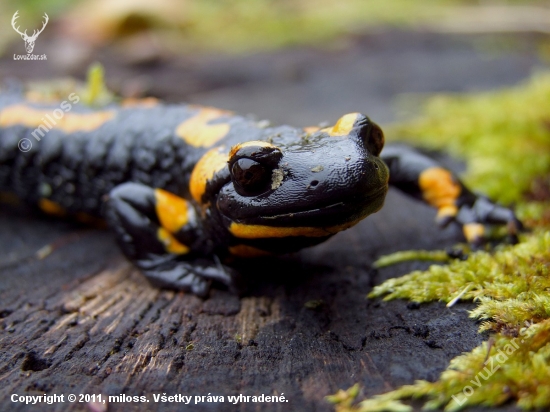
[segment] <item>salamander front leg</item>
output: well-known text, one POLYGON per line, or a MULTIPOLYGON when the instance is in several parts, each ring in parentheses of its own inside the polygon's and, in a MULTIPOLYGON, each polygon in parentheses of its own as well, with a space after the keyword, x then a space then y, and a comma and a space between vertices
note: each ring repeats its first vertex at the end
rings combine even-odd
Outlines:
POLYGON ((105 216, 111 228, 115 231, 118 243, 125 254, 142 272, 152 284, 162 287, 188 291, 203 297, 208 293, 213 280, 233 289, 235 275, 233 270, 202 256, 204 246, 201 240, 201 227, 193 206, 184 199, 161 189, 156 189, 137 183, 125 183, 114 188, 110 193, 105 208, 105 216))
POLYGON ((488 226, 505 226, 511 242, 517 241, 517 233, 522 230, 523 226, 512 210, 494 203, 486 197, 477 195, 468 190, 460 180, 450 171, 444 168, 433 159, 407 146, 401 145, 388 145, 383 151, 381 156, 390 169, 390 184, 413 196, 421 199, 437 209, 437 223, 444 227, 453 221, 459 224, 467 241, 473 244, 479 244, 488 238, 488 226))

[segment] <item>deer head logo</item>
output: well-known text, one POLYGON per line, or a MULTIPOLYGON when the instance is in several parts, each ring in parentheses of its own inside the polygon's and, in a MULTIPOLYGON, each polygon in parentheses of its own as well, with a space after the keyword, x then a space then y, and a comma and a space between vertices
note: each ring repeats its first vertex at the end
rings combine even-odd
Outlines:
POLYGON ((21 35, 21 36, 25 42, 25 47, 28 54, 32 53, 36 40, 39 34, 43 31, 49 20, 48 14, 44 13, 44 22, 42 27, 39 31, 35 30, 34 31, 32 36, 28 36, 26 30, 22 33, 19 29, 19 26, 16 27, 16 21, 18 17, 18 11, 16 11, 12 19, 12 26, 17 33, 21 35))

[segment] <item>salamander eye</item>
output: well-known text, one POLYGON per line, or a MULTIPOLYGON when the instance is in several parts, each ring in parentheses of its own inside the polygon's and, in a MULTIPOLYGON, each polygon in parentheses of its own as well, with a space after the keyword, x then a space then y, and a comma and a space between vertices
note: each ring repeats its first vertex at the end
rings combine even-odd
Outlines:
POLYGON ((381 128, 376 124, 372 121, 370 129, 367 134, 363 137, 363 141, 365 146, 373 155, 378 156, 382 150, 384 145, 384 134, 381 128))
POLYGON ((259 194, 267 190, 271 179, 271 170, 260 163, 248 158, 242 158, 233 163, 231 169, 231 173, 237 192, 242 195, 249 196, 259 194))

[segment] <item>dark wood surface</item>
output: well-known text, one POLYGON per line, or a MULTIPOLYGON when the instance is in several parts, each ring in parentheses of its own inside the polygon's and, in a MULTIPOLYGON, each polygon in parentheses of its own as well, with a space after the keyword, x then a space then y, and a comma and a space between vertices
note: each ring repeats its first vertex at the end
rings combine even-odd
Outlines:
MULTIPOLYGON (((0 410, 90 410, 84 403, 29 406, 10 402, 11 395, 88 394, 147 396, 149 403, 110 403, 109 411, 148 410, 331 411, 324 397, 358 382, 364 386, 363 395, 380 393, 418 379, 435 380, 452 358, 473 348, 484 339, 466 313, 471 304, 459 304, 450 309, 439 303, 412 305, 404 301, 387 302, 365 299, 372 286, 426 264, 408 263, 375 272, 370 265, 380 255, 403 249, 440 249, 461 239, 453 228, 440 231, 433 222, 434 211, 391 190, 383 210, 322 245, 278 260, 251 261, 242 269, 250 289, 242 298, 215 289, 207 299, 153 288, 120 254, 110 233, 32 214, 24 208, 0 206, 0 410), (202 403, 185 407, 177 403, 154 403, 152 394, 224 395, 226 403, 202 403), (233 406, 227 403, 227 395, 283 395, 289 403, 242 403, 233 406), (58 245, 51 255, 37 260, 35 252, 48 244, 58 245)), ((294 51, 243 58, 214 59, 217 70, 208 62, 196 63, 197 72, 166 66, 120 68, 115 57, 106 58, 108 80, 149 72, 153 94, 176 100, 167 90, 176 90, 178 99, 220 106, 301 125, 320 120, 333 120, 345 111, 356 110, 379 113, 386 120, 392 119, 392 99, 401 91, 465 90, 507 84, 525 77, 538 62, 533 48, 516 50, 490 60, 480 56, 474 40, 398 33, 359 38, 354 46, 342 51, 294 51), (194 75, 210 86, 198 88, 188 76, 194 75), (174 81, 177 72, 183 70, 182 83, 174 81)), ((27 79, 59 73, 56 67, 38 71, 37 66, 17 64, 4 58, 0 75, 27 79)))
MULTIPOLYGON (((180 410, 181 404, 154 404, 152 394, 221 395, 284 394, 289 404, 197 404, 188 410, 332 410, 323 397, 360 381, 368 394, 379 393, 418 379, 436 379, 451 358, 478 345, 483 338, 476 333, 477 325, 468 319, 465 304, 448 309, 439 303, 416 306, 403 301, 387 302, 365 299, 372 285, 416 267, 415 263, 377 271, 369 268, 374 257, 393 250, 452 245, 456 234, 453 230, 439 231, 433 223, 433 213, 429 208, 391 192, 384 210, 320 246, 276 261, 252 261, 244 271, 251 289, 241 298, 216 289, 204 300, 190 295, 155 289, 122 257, 108 232, 78 227, 11 208, 0 215, 2 276, 0 295, 1 332, 0 337, 0 396, 4 407, 11 394, 69 393, 147 395, 150 404, 111 404, 108 410, 180 410), (29 256, 45 244, 61 245, 49 256, 41 260, 29 256), (317 308, 308 308, 310 301, 323 301, 317 308)), ((59 404, 39 410, 85 410, 85 405, 59 404)), ((27 410, 20 404, 10 404, 11 410, 27 410)))

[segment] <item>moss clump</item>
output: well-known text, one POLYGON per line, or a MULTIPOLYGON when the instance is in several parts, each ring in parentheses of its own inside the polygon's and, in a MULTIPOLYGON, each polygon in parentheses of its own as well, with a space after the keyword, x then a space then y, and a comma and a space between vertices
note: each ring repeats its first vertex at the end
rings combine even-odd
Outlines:
POLYGON ((115 96, 107 87, 105 81, 105 72, 103 66, 99 63, 94 63, 88 68, 86 84, 84 88, 81 92, 82 96, 82 102, 86 105, 94 107, 98 107, 105 106, 111 103, 115 100, 115 96))
POLYGON ((328 396, 327 399, 330 403, 334 404, 336 412, 376 412, 380 411, 401 412, 409 412, 413 409, 411 407, 393 399, 385 399, 377 398, 373 400, 366 400, 357 405, 355 401, 360 391, 360 386, 357 384, 346 390, 341 390, 334 395, 328 396))
POLYGON ((393 265, 399 263, 411 260, 434 261, 447 262, 452 259, 446 251, 439 251, 417 250, 415 251, 401 251, 388 255, 381 256, 372 264, 376 268, 381 268, 393 265))
POLYGON ((508 325, 518 326, 528 319, 541 319, 550 316, 550 231, 541 231, 526 237, 517 245, 502 246, 494 253, 480 251, 472 253, 466 261, 455 260, 444 266, 432 265, 427 271, 415 271, 402 277, 389 280, 374 288, 369 298, 384 296, 385 300, 400 298, 408 299, 418 302, 425 302, 437 300, 449 302, 468 288, 461 298, 467 300, 478 299, 482 304, 472 312, 472 316, 481 319, 490 319, 499 324, 490 327, 499 328, 508 325))
POLYGON ((413 409, 402 403, 398 399, 427 397, 431 400, 425 404, 425 409, 434 409, 444 407, 445 411, 455 411, 471 405, 493 406, 502 404, 510 400, 516 400, 519 407, 526 409, 544 408, 550 406, 550 318, 537 324, 516 330, 516 336, 497 335, 494 339, 477 347, 473 351, 454 358, 447 370, 443 372, 437 382, 418 381, 412 385, 407 385, 393 391, 356 404, 352 403, 358 391, 358 386, 334 395, 328 399, 338 405, 337 412, 409 411, 413 409))
POLYGON ((530 200, 526 195, 536 191, 539 184, 550 188, 550 73, 540 74, 533 77, 528 83, 512 88, 496 92, 490 92, 459 96, 444 95, 435 97, 428 101, 424 116, 412 122, 390 128, 388 135, 401 140, 407 140, 430 148, 443 149, 462 158, 467 162, 468 168, 463 178, 466 184, 496 200, 505 204, 530 200))
MULTIPOLYGON (((454 359, 436 382, 420 381, 357 403, 358 386, 329 397, 339 412, 408 411, 413 409, 400 401, 409 398, 425 398, 425 409, 445 408, 449 412, 473 405, 493 406, 516 400, 518 407, 525 409, 550 408, 550 96, 550 74, 539 74, 525 85, 504 91, 459 97, 439 96, 428 102, 426 115, 419 120, 392 128, 392 133, 434 148, 444 148, 465 159, 468 169, 465 179, 469 185, 504 203, 516 202, 519 217, 532 229, 531 233, 523 234, 518 245, 501 245, 495 251, 473 251, 465 261, 456 260, 444 266, 433 265, 427 271, 416 271, 397 279, 391 279, 374 288, 369 297, 399 298, 422 302, 437 300, 454 303, 458 299, 478 301, 479 305, 470 313, 471 317, 483 321, 479 330, 494 332, 488 342, 454 359)), ((416 253, 401 253, 384 258, 389 262, 400 261, 416 253)))

